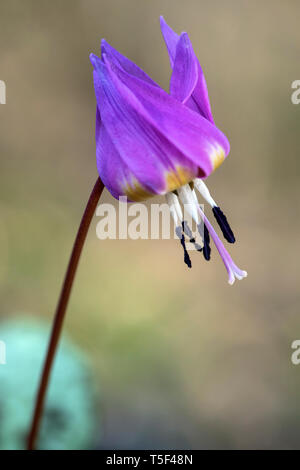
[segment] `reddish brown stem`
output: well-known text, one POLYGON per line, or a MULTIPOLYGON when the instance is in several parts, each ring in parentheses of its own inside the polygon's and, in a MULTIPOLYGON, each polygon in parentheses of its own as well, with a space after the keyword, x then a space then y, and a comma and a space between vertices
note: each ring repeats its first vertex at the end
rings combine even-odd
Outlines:
POLYGON ((78 264, 90 224, 98 202, 104 187, 100 178, 98 178, 91 193, 83 215, 81 221, 73 247, 61 292, 57 306, 46 356, 40 381, 38 392, 36 397, 35 406, 30 429, 27 441, 27 449, 33 451, 38 433, 43 410, 44 403, 49 381, 51 371, 61 332, 64 318, 78 264))

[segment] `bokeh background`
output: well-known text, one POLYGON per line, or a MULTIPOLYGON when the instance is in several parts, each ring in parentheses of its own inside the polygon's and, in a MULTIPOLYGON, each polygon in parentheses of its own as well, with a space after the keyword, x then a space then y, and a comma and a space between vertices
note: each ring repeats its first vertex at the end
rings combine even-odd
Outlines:
MULTIPOLYGON (((229 217, 238 239, 230 251, 237 264, 248 271, 248 278, 229 287, 224 267, 215 249, 210 264, 194 253, 192 271, 183 266, 181 250, 176 241, 98 241, 95 217, 81 261, 66 319, 65 330, 91 361, 96 385, 100 389, 96 413, 100 424, 89 447, 122 449, 131 448, 300 448, 300 369, 291 362, 291 342, 300 337, 299 284, 299 141, 300 107, 291 103, 291 82, 299 78, 300 34, 299 23, 300 3, 295 0, 189 0, 185 2, 178 0, 11 0, 0 2, 0 77, 7 85, 7 103, 0 106, 0 214, 0 269, 1 319, 6 321, 21 313, 50 322, 55 306, 76 230, 89 193, 97 177, 94 136, 95 102, 89 53, 98 53, 102 37, 137 63, 167 90, 170 73, 168 58, 160 33, 159 18, 161 14, 177 32, 187 30, 206 75, 215 121, 231 141, 231 154, 225 163, 210 178, 209 187, 229 217)), ((11 363, 8 349, 6 368, 13 368, 16 376, 22 371, 16 362, 11 363)), ((113 201, 106 191, 102 201, 113 201)))

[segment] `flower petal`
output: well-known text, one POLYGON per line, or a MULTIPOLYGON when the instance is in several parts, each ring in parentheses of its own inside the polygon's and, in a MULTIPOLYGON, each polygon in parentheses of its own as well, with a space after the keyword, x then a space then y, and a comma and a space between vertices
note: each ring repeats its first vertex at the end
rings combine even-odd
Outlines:
MULTIPOLYGON (((115 197, 119 195, 127 195, 130 200, 142 200, 157 194, 162 194, 173 190, 191 180, 198 174, 198 166, 184 155, 152 126, 142 105, 130 90, 122 84, 118 78, 112 71, 109 63, 105 64, 95 56, 91 55, 91 60, 95 68, 94 75, 94 80, 97 103, 101 113, 101 128, 96 132, 97 138, 97 161, 99 173, 104 183, 115 197)), ((152 89, 159 89, 147 84, 152 89)), ((135 78, 142 83, 147 83, 135 78)), ((98 115, 98 123, 100 119, 98 115)))
POLYGON ((127 196, 129 201, 137 201, 146 199, 153 196, 153 193, 139 183, 132 172, 120 156, 103 124, 102 124, 99 130, 96 142, 96 152, 97 168, 102 180, 106 187, 113 196, 118 199, 122 196, 127 196))
POLYGON ((163 17, 164 16, 160 16, 160 25, 162 34, 168 51, 171 68, 173 69, 176 54, 176 50, 179 39, 179 35, 173 31, 171 27, 167 24, 163 17))
POLYGON ((124 70, 124 71, 141 79, 155 86, 158 86, 144 71, 133 62, 119 52, 103 39, 101 42, 101 50, 102 54, 105 54, 108 60, 124 70))
MULTIPOLYGON (((187 106, 196 111, 211 122, 214 123, 214 122, 211 110, 206 82, 201 66, 195 54, 194 54, 198 69, 198 81, 195 87, 191 97, 186 103, 187 106)), ((170 61, 171 66, 174 74, 174 68, 179 65, 175 62, 176 55, 176 51, 180 38, 170 27, 165 21, 163 17, 160 18, 161 30, 168 50, 170 61)), ((189 54, 192 52, 188 49, 185 53, 189 54)))
POLYGON ((187 33, 182 33, 177 45, 175 58, 173 71, 170 83, 170 94, 179 101, 184 104, 191 96, 198 81, 198 67, 197 60, 187 33))
POLYGON ((198 65, 198 81, 196 86, 190 99, 186 104, 190 108, 198 111, 204 117, 214 124, 214 121, 211 109, 208 92, 205 77, 200 64, 197 59, 198 65))
MULTIPOLYGON (((96 116, 96 126, 95 130, 96 146, 96 161, 99 174, 104 184, 111 194, 117 199, 121 196, 126 196, 124 189, 128 183, 128 181, 132 181, 135 179, 128 167, 123 161, 117 151, 113 143, 102 122, 98 106, 97 105, 96 116)), ((96 94, 101 85, 99 75, 95 70, 93 73, 94 83, 96 94)))
MULTIPOLYGON (((141 120, 153 131, 156 139, 165 139, 187 159, 199 167, 199 173, 201 177, 206 177, 223 162, 224 158, 228 155, 230 148, 228 140, 222 132, 214 125, 200 115, 192 111, 169 95, 164 90, 153 86, 126 73, 117 67, 110 68, 111 79, 115 84, 117 88, 122 88, 122 94, 127 89, 132 91, 135 101, 131 100, 131 104, 136 110, 140 126, 141 133, 145 133, 144 125, 141 120)), ((177 155, 171 153, 168 157, 176 162, 177 155)), ((168 149, 169 153, 173 149, 168 149)))

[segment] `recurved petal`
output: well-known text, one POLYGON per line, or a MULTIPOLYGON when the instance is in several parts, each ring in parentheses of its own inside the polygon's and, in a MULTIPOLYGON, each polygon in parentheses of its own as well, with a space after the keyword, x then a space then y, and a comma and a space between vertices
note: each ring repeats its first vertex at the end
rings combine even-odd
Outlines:
POLYGON ((101 52, 107 56, 107 60, 121 68, 126 72, 139 78, 155 86, 158 86, 144 71, 133 62, 119 52, 103 39, 101 42, 101 52))
POLYGON ((214 123, 213 115, 212 115, 207 86, 206 82, 205 77, 198 59, 197 58, 198 72, 198 80, 197 84, 194 89, 193 93, 191 97, 187 102, 186 105, 190 107, 191 109, 198 110, 202 116, 209 120, 210 122, 214 123))
POLYGON ((199 114, 195 113, 161 89, 127 74, 121 69, 115 67, 112 69, 108 68, 111 79, 124 97, 127 89, 132 91, 134 98, 129 105, 135 110, 136 121, 139 125, 140 133, 143 135, 151 133, 157 142, 160 140, 164 142, 163 148, 171 161, 176 162, 179 151, 182 158, 189 160, 199 168, 199 175, 206 178, 214 169, 220 165, 229 152, 230 148, 227 138, 219 129, 199 114), (166 147, 165 141, 174 147, 166 147), (171 154, 176 148, 178 154, 171 154))
POLYGON ((173 31, 171 27, 167 24, 163 17, 164 16, 160 16, 160 25, 162 34, 168 51, 171 68, 173 68, 174 63, 176 54, 176 50, 177 44, 179 40, 179 35, 173 31))
MULTIPOLYGON (((161 134, 157 132, 143 106, 130 90, 118 78, 112 71, 109 63, 105 64, 98 58, 92 55, 91 60, 95 68, 94 77, 97 103, 101 117, 101 124, 97 133, 97 161, 99 173, 105 184, 114 196, 127 195, 130 200, 143 200, 157 194, 163 194, 173 190, 193 179, 199 173, 197 165, 185 156, 161 134)), ((147 83, 134 77, 139 83, 147 83)), ((151 89, 159 89, 148 84, 151 89)), ((131 77, 120 69, 126 76, 131 77)))
POLYGON ((170 83, 170 94, 176 99, 184 104, 191 96, 194 90, 198 80, 198 66, 196 57, 194 53, 192 45, 187 34, 188 33, 182 33, 177 44, 173 71, 170 83))
MULTIPOLYGON (((197 64, 197 70, 198 80, 196 85, 190 98, 186 101, 186 105, 195 111, 199 112, 200 114, 214 124, 208 93, 207 86, 204 74, 200 64, 192 48, 187 48, 186 51, 182 50, 182 53, 186 53, 187 57, 194 53, 194 60, 197 64)), ((180 66, 180 62, 176 62, 176 53, 180 37, 175 33, 165 21, 163 17, 160 18, 161 30, 168 50, 171 67, 176 75, 180 76, 180 71, 176 71, 174 67, 180 66)), ((190 58, 185 59, 190 61, 190 58)))

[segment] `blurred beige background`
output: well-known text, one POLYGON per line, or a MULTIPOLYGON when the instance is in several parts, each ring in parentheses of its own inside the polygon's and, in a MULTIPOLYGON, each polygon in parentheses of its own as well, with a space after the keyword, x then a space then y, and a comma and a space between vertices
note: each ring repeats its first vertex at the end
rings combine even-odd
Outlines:
MULTIPOLYGON (((299 78, 300 31, 299 27, 300 3, 295 0, 187 0, 53 0, 6 0, 0 5, 0 77, 7 85, 7 105, 0 105, 0 212, 0 268, 1 318, 10 318, 20 311, 51 319, 76 230, 91 187, 97 177, 94 136, 95 102, 89 53, 98 53, 102 37, 137 63, 167 90, 170 73, 168 58, 159 28, 160 13, 177 32, 188 31, 206 76, 215 121, 231 141, 231 155, 210 179, 209 186, 230 220, 239 242, 228 249, 239 266, 248 271, 248 278, 232 287, 227 285, 227 274, 215 249, 210 264, 194 254, 192 271, 185 268, 177 241, 99 241, 96 237, 94 220, 81 262, 66 320, 66 330, 91 356, 101 386, 103 423, 98 446, 121 448, 300 448, 300 368, 291 363, 291 342, 300 338, 299 287, 299 141, 300 107, 291 103, 291 82, 299 78)), ((112 201, 107 191, 102 200, 112 201)))

